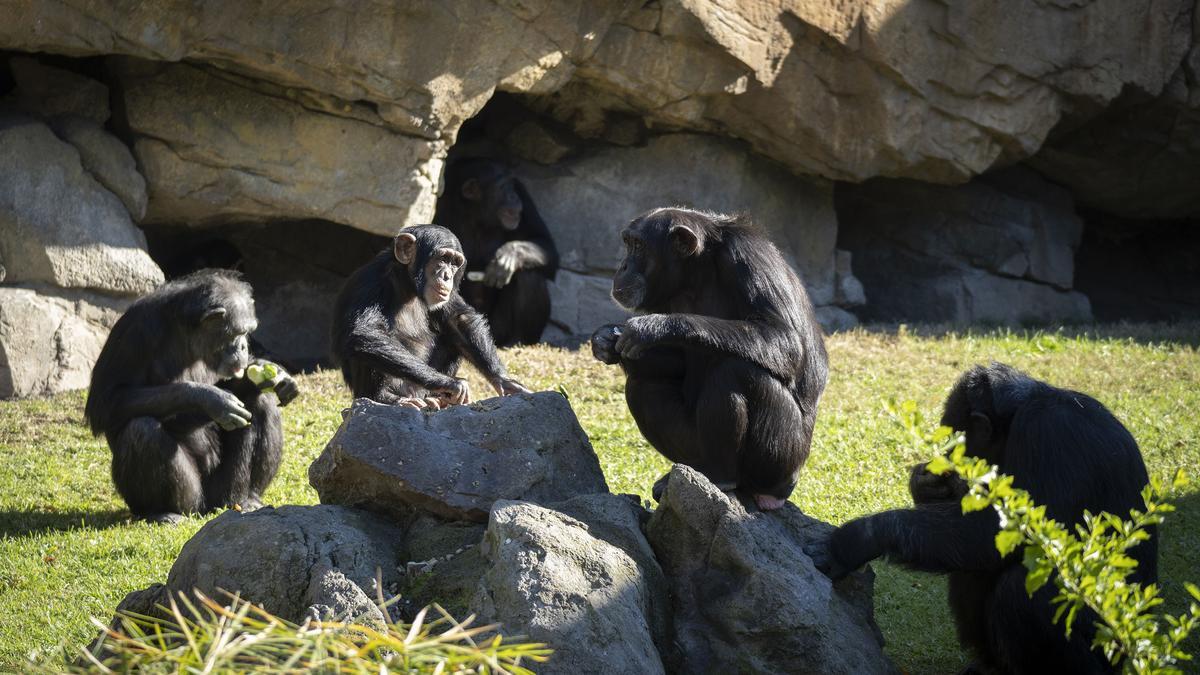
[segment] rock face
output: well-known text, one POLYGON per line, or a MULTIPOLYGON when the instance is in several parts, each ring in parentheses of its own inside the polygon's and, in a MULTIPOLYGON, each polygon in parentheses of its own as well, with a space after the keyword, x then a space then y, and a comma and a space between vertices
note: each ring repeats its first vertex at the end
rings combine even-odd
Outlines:
POLYGON ((403 530, 372 514, 337 506, 285 506, 277 509, 270 506, 247 514, 229 510, 205 525, 182 549, 165 582, 128 595, 117 610, 151 615, 156 604, 166 604, 172 595, 197 589, 215 600, 225 600, 224 592, 239 593, 276 615, 297 623, 308 617, 327 619, 349 617, 380 626, 385 619, 376 602, 382 590, 377 588, 377 574, 388 587, 396 581, 396 563, 403 555, 403 530))
POLYGON ((1075 215, 1069 194, 1022 168, 991 174, 959 187, 935 186, 909 181, 880 180, 839 188, 838 203, 842 219, 841 244, 853 252, 856 270, 871 301, 863 312, 873 319, 1009 323, 1091 320, 1087 298, 1073 289, 1074 257, 1082 232, 1082 221, 1075 215))
POLYGON ((553 657, 539 673, 664 673, 664 667, 655 640, 666 646, 669 607, 662 573, 642 535, 639 523, 640 507, 631 499, 606 494, 585 496, 548 508, 522 502, 500 501, 493 507, 481 547, 490 567, 481 581, 473 606, 483 620, 502 622, 504 631, 557 646, 553 657))
POLYGON ((59 289, 41 285, 31 288, 0 287, 0 398, 44 395, 88 386, 91 370, 109 331, 128 303, 102 295, 59 289))
POLYGON ((681 656, 680 672, 896 673, 882 650, 883 641, 873 620, 872 572, 858 572, 835 585, 816 569, 805 548, 825 536, 831 526, 806 516, 790 504, 775 513, 748 513, 744 506, 712 485, 702 474, 678 464, 672 469, 661 503, 646 525, 646 535, 670 583, 674 617, 673 638, 681 656))
POLYGON ((134 225, 127 207, 110 186, 125 186, 129 191, 117 189, 136 201, 137 180, 127 148, 88 117, 71 116, 93 93, 88 87, 17 58, 18 82, 30 81, 34 91, 18 90, 15 96, 25 109, 42 109, 61 114, 52 123, 65 130, 61 139, 46 123, 21 113, 0 111, 0 280, 4 285, 0 290, 0 398, 48 394, 87 386, 92 366, 115 320, 132 299, 163 282, 163 274, 147 253, 145 235, 134 225))
POLYGON ((553 392, 542 393, 495 398, 434 413, 358 399, 347 413, 340 429, 310 468, 308 478, 324 503, 365 507, 402 518, 419 509, 444 518, 486 522, 493 503, 502 499, 528 501, 541 504, 561 501, 575 495, 608 492, 594 452, 564 396, 553 392))
MULTIPOLYGON (((833 208, 833 185, 825 180, 800 178, 767 161, 754 158, 735 143, 697 134, 668 134, 651 138, 645 145, 629 147, 616 146, 590 151, 547 167, 524 165, 520 173, 545 220, 552 224, 564 269, 552 287, 552 320, 572 333, 589 333, 603 323, 621 320, 628 315, 610 299, 611 279, 623 253, 619 233, 628 222, 641 213, 658 206, 677 205, 729 213, 748 213, 764 228, 805 283, 816 306, 835 303, 837 221, 833 208)), ((843 273, 854 283, 848 268, 843 273)))

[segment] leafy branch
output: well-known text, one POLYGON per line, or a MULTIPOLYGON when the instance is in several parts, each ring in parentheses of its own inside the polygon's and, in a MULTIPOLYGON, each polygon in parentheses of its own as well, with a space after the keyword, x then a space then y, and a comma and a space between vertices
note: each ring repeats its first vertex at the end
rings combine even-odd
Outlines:
POLYGON ((1163 603, 1158 585, 1133 583, 1128 578, 1138 565, 1128 552, 1150 538, 1150 528, 1160 525, 1175 507, 1165 501, 1189 482, 1183 471, 1178 471, 1168 486, 1155 477, 1142 491, 1144 510, 1131 509, 1128 520, 1110 513, 1083 513, 1083 522, 1070 529, 1047 516, 1045 507, 1037 505, 1026 491, 1013 486, 1013 478, 981 459, 966 456, 965 437, 944 425, 928 433, 924 418, 913 401, 897 402, 888 401, 884 407, 908 433, 916 446, 936 454, 926 467, 933 474, 957 473, 970 488, 962 500, 963 513, 992 508, 998 513, 1000 529, 995 538, 996 549, 1005 557, 1024 547, 1022 561, 1027 571, 1025 586, 1030 596, 1052 580, 1058 591, 1051 601, 1055 608, 1054 622, 1062 622, 1068 638, 1080 610, 1087 608, 1097 617, 1094 646, 1125 673, 1148 674, 1180 674, 1179 664, 1192 658, 1182 648, 1182 643, 1200 624, 1200 588, 1190 583, 1183 584, 1193 600, 1187 611, 1177 616, 1152 612, 1163 603))

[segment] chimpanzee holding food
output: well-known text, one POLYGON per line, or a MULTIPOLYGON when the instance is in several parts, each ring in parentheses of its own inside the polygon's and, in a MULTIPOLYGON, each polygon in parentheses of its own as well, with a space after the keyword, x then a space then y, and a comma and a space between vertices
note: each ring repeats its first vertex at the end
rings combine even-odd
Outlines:
POLYGON ((465 358, 486 377, 498 394, 528 393, 528 389, 508 376, 498 357, 484 317, 464 301, 457 291, 467 265, 458 239, 447 229, 436 224, 405 227, 395 238, 393 244, 349 277, 336 302, 332 332, 333 356, 355 398, 365 397, 380 403, 437 409, 471 401, 466 380, 455 378, 461 358, 465 358))
POLYGON ((526 189, 505 165, 489 159, 472 158, 455 162, 447 169, 445 190, 438 204, 436 220, 451 230, 460 239, 467 262, 467 273, 460 290, 463 298, 487 317, 496 346, 537 343, 548 322, 551 308, 548 282, 554 279, 558 268, 558 253, 553 239, 526 189))
POLYGON ((773 244, 745 218, 678 208, 652 209, 632 221, 621 233, 627 252, 614 277, 612 295, 619 304, 642 314, 623 323, 603 326, 592 335, 593 355, 606 364, 620 364, 626 375, 626 401, 639 428, 648 441, 668 459, 700 470, 721 489, 742 491, 764 510, 780 509, 793 490, 809 450, 819 400, 827 379, 827 360, 822 334, 804 287, 773 244))
POLYGON ((281 460, 282 434, 280 409, 299 393, 295 381, 277 365, 250 357, 248 336, 257 326, 251 290, 235 271, 202 270, 170 282, 134 302, 114 325, 93 369, 85 416, 94 434, 104 434, 112 453, 112 475, 116 488, 136 518, 174 524, 186 514, 204 512, 230 505, 249 511, 260 506, 263 493, 276 474, 281 460), (247 369, 265 367, 273 377, 250 379, 247 369))

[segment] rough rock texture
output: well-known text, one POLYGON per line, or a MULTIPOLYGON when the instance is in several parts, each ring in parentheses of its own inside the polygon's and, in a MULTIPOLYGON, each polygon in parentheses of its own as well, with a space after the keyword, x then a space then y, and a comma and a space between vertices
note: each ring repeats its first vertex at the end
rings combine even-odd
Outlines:
POLYGON ((79 154, 83 168, 102 185, 119 198, 133 219, 138 222, 145 216, 147 204, 146 181, 138 171, 136 163, 128 147, 93 119, 72 115, 65 115, 54 119, 51 123, 55 133, 63 140, 75 147, 79 154))
POLYGON ((97 294, 38 285, 32 288, 0 287, 0 398, 44 395, 88 386, 92 367, 112 326, 129 302, 97 294))
POLYGON ((405 135, 368 122, 311 110, 293 99, 256 90, 250 82, 201 67, 120 59, 116 69, 123 89, 128 125, 137 138, 133 149, 149 183, 150 202, 144 223, 195 226, 248 221, 319 218, 350 225, 375 233, 394 235, 402 225, 428 221, 433 212, 436 185, 441 167, 438 142, 405 135))
POLYGON ((483 621, 502 621, 502 632, 523 635, 550 645, 556 650, 550 661, 538 669, 541 673, 663 673, 663 663, 655 642, 666 644, 669 605, 662 573, 641 532, 639 522, 640 508, 634 499, 606 494, 585 496, 548 508, 524 502, 500 501, 493 508, 481 547, 490 567, 479 583, 479 591, 472 605, 483 621))
POLYGON ((646 4, 628 1, 527 4, 451 2, 433 9, 422 3, 375 4, 363 0, 331 8, 313 0, 270 10, 229 0, 197 5, 181 0, 148 5, 126 0, 109 3, 69 0, 55 4, 8 2, 0 43, 9 49, 78 55, 122 53, 149 59, 203 61, 285 87, 312 90, 318 100, 369 101, 382 122, 415 136, 452 139, 462 121, 475 115, 495 89, 536 94, 565 91, 558 108, 587 127, 610 110, 644 113, 657 125, 723 133, 748 140, 756 150, 802 171, 838 179, 883 175, 959 182, 995 164, 1032 154, 1063 114, 1098 109, 1128 85, 1157 94, 1173 75, 1191 43, 1191 1, 1163 0, 997 4, 979 0, 951 4, 873 0, 835 4, 814 0, 793 3, 677 0, 646 4))
POLYGON ((403 530, 372 514, 349 508, 323 505, 268 507, 249 513, 227 511, 204 526, 185 544, 172 567, 165 585, 157 584, 126 596, 117 610, 150 614, 156 604, 165 604, 171 595, 196 589, 217 600, 226 599, 221 590, 240 595, 284 619, 297 622, 307 618, 356 618, 379 626, 385 618, 377 605, 377 574, 387 587, 396 581, 396 564, 403 556, 403 530))
POLYGON ((0 115, 0 257, 7 271, 5 283, 43 282, 64 288, 89 289, 130 296, 148 292, 163 281, 162 272, 146 252, 145 236, 132 222, 122 202, 94 178, 82 165, 79 151, 59 138, 44 123, 19 115, 0 115))
POLYGON ((853 252, 856 272, 870 301, 862 313, 873 319, 1011 323, 1091 320, 1087 297, 1072 291, 1075 255, 1083 227, 1067 192, 1043 181, 1026 168, 999 171, 958 187, 937 186, 909 181, 877 180, 857 186, 839 186, 838 205, 842 220, 840 244, 853 252))
POLYGON ((794 176, 774 163, 755 158, 734 142, 698 134, 669 134, 651 138, 645 145, 629 147, 612 146, 591 150, 548 167, 525 165, 520 173, 545 220, 553 227, 564 270, 552 288, 552 320, 572 333, 590 332, 600 324, 627 316, 610 298, 611 278, 623 252, 618 233, 634 216, 656 206, 679 205, 730 213, 747 212, 763 227, 804 280, 815 305, 833 304, 836 295, 835 250, 837 223, 832 200, 831 182, 794 176))
POLYGON ((592 447, 564 396, 556 392, 494 398, 432 413, 358 399, 346 414, 342 426, 309 470, 309 480, 324 503, 360 506, 402 518, 419 509, 445 518, 486 522, 491 505, 499 499, 522 500, 542 504, 559 501, 574 495, 607 492, 607 486, 592 447))
POLYGON ((9 60, 9 69, 16 88, 5 102, 22 111, 44 118, 52 118, 60 115, 85 117, 99 124, 105 123, 110 116, 108 87, 96 80, 56 67, 44 64, 33 58, 25 56, 16 56, 9 60))
POLYGON ((749 513, 741 503, 713 486, 703 475, 681 464, 672 469, 662 500, 645 527, 647 537, 670 583, 674 615, 674 640, 682 657, 679 672, 721 672, 855 674, 896 672, 882 649, 883 641, 873 620, 872 572, 858 572, 835 586, 814 566, 804 547, 825 538, 831 526, 808 517, 790 504, 774 513, 749 513))

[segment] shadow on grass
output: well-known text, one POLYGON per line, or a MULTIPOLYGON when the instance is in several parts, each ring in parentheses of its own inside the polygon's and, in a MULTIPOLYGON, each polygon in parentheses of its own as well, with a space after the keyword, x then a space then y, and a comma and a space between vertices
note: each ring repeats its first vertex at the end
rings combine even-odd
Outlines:
POLYGON ((1130 322, 1048 326, 1021 326, 933 324, 865 323, 856 329, 867 333, 892 336, 900 334, 924 338, 967 337, 993 338, 1016 336, 1031 340, 1049 336, 1064 339, 1084 338, 1101 341, 1129 341, 1143 345, 1164 345, 1200 347, 1200 319, 1169 322, 1139 323, 1130 322))
POLYGON ((69 511, 55 512, 33 511, 0 511, 0 537, 20 537, 51 532, 62 532, 84 528, 100 530, 120 525, 130 520, 130 513, 125 510, 101 511, 69 511))

